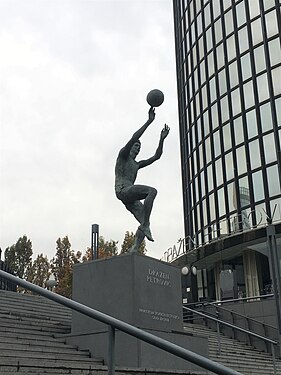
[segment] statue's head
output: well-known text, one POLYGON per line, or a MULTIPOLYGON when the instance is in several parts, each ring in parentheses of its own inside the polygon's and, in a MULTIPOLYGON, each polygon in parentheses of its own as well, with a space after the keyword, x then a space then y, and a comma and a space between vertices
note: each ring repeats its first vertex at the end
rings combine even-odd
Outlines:
POLYGON ((138 139, 132 146, 130 153, 133 158, 135 158, 138 154, 140 152, 141 144, 141 143, 138 139))

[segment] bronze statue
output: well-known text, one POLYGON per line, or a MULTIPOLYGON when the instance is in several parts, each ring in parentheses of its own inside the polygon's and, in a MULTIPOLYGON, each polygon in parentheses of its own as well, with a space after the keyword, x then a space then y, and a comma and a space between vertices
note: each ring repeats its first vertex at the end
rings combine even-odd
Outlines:
MULTIPOLYGON (((130 250, 130 252, 137 252, 145 236, 149 241, 153 241, 153 239, 150 228, 150 217, 154 200, 157 194, 157 190, 152 187, 144 185, 134 184, 137 176, 138 170, 151 164, 161 157, 163 150, 163 144, 165 139, 169 133, 169 127, 165 124, 161 132, 160 137, 159 144, 154 155, 150 159, 138 161, 134 160, 140 151, 141 144, 139 139, 155 118, 155 109, 151 106, 148 113, 148 119, 144 125, 138 130, 133 135, 124 147, 120 151, 117 158, 115 169, 115 190, 117 198, 122 201, 125 206, 135 217, 140 224, 136 232, 134 245, 130 250)), ((155 106, 160 105, 163 101, 161 103, 154 101, 155 106)), ((154 102, 152 101, 148 97, 147 99, 150 104, 154 102)), ((160 90, 152 90, 156 92, 160 90)))

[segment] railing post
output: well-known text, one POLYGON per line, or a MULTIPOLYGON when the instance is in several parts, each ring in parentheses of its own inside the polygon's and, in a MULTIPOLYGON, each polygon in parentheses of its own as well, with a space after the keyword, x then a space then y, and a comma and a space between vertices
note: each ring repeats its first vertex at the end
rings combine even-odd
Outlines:
POLYGON ((271 347, 272 355, 273 363, 274 375, 277 375, 276 363, 275 350, 273 343, 271 343, 271 347))
POLYGON ((217 333, 218 349, 218 353, 221 354, 221 342, 220 331, 220 327, 219 322, 216 322, 217 329, 217 333))
POLYGON ((109 337, 108 338, 108 375, 115 375, 115 330, 113 326, 109 325, 108 328, 109 337))

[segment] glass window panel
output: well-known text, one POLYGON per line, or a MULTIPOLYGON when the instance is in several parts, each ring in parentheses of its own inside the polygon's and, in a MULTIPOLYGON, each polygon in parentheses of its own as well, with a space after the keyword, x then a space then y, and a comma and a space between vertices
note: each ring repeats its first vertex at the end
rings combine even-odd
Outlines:
POLYGON ((268 82, 266 73, 258 77, 257 76, 257 81, 259 100, 260 102, 265 100, 269 98, 268 82))
POLYGON ((253 173, 252 178, 253 182, 254 198, 255 202, 257 202, 264 199, 264 191, 263 184, 262 171, 258 171, 258 172, 253 173))
POLYGON ((200 74, 201 78, 200 76, 201 85, 205 83, 206 79, 205 61, 204 59, 200 64, 200 74))
POLYGON ((235 144, 238 145, 238 144, 243 142, 244 141, 244 137, 243 126, 242 118, 241 116, 236 119, 235 119, 233 123, 234 125, 235 140, 235 144))
POLYGON ((271 196, 273 196, 281 193, 281 184, 278 169, 278 168, 277 164, 266 169, 267 175, 268 184, 269 194, 271 196))
POLYGON ((238 88, 231 92, 231 97, 232 105, 233 117, 241 112, 241 108, 240 95, 239 88, 238 88))
POLYGON ((231 5, 231 0, 224 0, 223 3, 224 10, 228 9, 231 5))
POLYGON ((223 45, 221 42, 220 46, 219 44, 216 50, 217 54, 217 64, 219 70, 223 65, 224 67, 225 61, 225 57, 223 45))
POLYGON ((264 1, 264 8, 265 10, 270 9, 270 8, 275 6, 275 0, 268 0, 264 1))
POLYGON ((203 170, 200 174, 201 187, 202 195, 203 197, 205 194, 205 184, 204 177, 204 173, 203 170))
POLYGON ((205 111, 203 115, 203 119, 204 131, 204 136, 207 136, 208 135, 210 130, 209 125, 209 116, 208 111, 205 111))
POLYGON ((211 152, 210 137, 208 137, 205 141, 205 146, 206 158, 206 162, 209 163, 212 159, 211 152))
POLYGON ((230 61, 236 57, 235 41, 234 36, 233 34, 232 36, 227 39, 227 51, 228 61, 230 61))
POLYGON ((257 125, 256 112, 254 109, 246 114, 246 119, 247 125, 248 137, 249 139, 255 137, 258 133, 257 125))
POLYGON ((220 186, 223 182, 223 178, 222 167, 221 158, 219 159, 215 162, 215 166, 216 176, 217 186, 220 186))
POLYGON ((210 13, 210 4, 208 4, 205 8, 204 12, 205 16, 205 24, 206 28, 211 22, 210 13))
POLYGON ((221 97, 225 92, 226 94, 227 88, 226 79, 225 70, 224 68, 223 70, 219 72, 218 76, 219 82, 219 87, 221 97))
POLYGON ((240 175, 247 172, 247 166, 246 159, 245 146, 240 146, 236 151, 237 161, 238 175, 240 175))
POLYGON ((206 109, 208 104, 207 101, 207 89, 205 84, 202 88, 202 98, 203 110, 205 110, 206 109))
POLYGON ((211 107, 212 121, 212 129, 216 129, 219 125, 218 120, 218 114, 217 103, 216 103, 211 107))
POLYGON ((202 145, 203 144, 199 145, 198 150, 200 165, 201 166, 203 166, 204 165, 203 160, 203 150, 202 145))
POLYGON ((280 126, 281 126, 281 98, 275 100, 275 105, 277 116, 277 125, 280 126))
POLYGON ((272 114, 270 106, 270 103, 266 103, 266 104, 260 107, 261 115, 261 123, 263 132, 270 130, 273 128, 272 119, 272 114))
POLYGON ((239 180, 239 186, 240 202, 241 208, 248 206, 249 206, 250 202, 250 198, 248 180, 248 176, 247 176, 240 179, 239 180))
POLYGON ((198 17, 197 18, 197 26, 198 30, 196 31, 198 31, 198 35, 201 35, 202 31, 202 13, 199 13, 198 17))
POLYGON ((266 25, 267 37, 271 37, 278 34, 278 28, 276 15, 276 11, 275 10, 266 14, 265 17, 266 25))
POLYGON ((210 165, 207 167, 207 171, 208 185, 208 191, 209 191, 213 190, 214 186, 213 182, 213 178, 212 165, 210 165))
POLYGON ((228 11, 225 15, 225 23, 226 35, 227 35, 233 32, 234 29, 233 20, 232 10, 228 11))
POLYGON ((223 124, 224 122, 229 120, 229 111, 228 98, 229 97, 225 96, 221 99, 221 112, 222 120, 223 124))
POLYGON ((254 0, 255 1, 250 1, 248 2, 249 6, 250 13, 250 17, 253 18, 259 15, 260 15, 260 11, 259 2, 254 0))
POLYGON ((263 137, 264 150, 265 154, 265 161, 267 164, 271 162, 275 162, 277 159, 275 144, 274 138, 274 134, 272 133, 269 134, 263 137))
POLYGON ((234 172, 233 159, 232 152, 231 152, 225 155, 226 172, 226 175, 227 181, 232 180, 230 179, 234 178, 234 172))
POLYGON ((213 52, 211 52, 208 56, 207 61, 208 59, 208 65, 209 77, 211 77, 214 73, 214 63, 213 52))
POLYGON ((241 55, 244 51, 245 51, 249 49, 248 34, 247 29, 248 28, 244 27, 238 31, 239 49, 241 55))
POLYGON ((254 105, 254 96, 253 87, 253 83, 254 82, 250 81, 249 82, 243 85, 244 97, 245 105, 246 110, 254 105))
POLYGON ((219 18, 215 23, 215 34, 216 44, 218 44, 222 39, 222 32, 221 19, 219 18))
POLYGON ((207 52, 211 50, 212 46, 213 42, 212 44, 212 39, 211 28, 209 28, 206 33, 207 50, 207 52))
POLYGON ((229 65, 230 84, 231 88, 235 87, 238 83, 238 76, 237 63, 235 60, 233 63, 229 65))
POLYGON ((260 167, 261 165, 260 152, 259 141, 258 139, 254 141, 249 143, 250 159, 251 169, 255 169, 260 167))
POLYGON ((280 80, 281 74, 281 68, 279 65, 279 67, 272 70, 272 79, 273 83, 274 95, 276 95, 281 94, 281 78, 280 80))
POLYGON ((215 158, 221 154, 221 153, 220 136, 219 131, 217 131, 213 134, 214 150, 214 154, 215 158))
POLYGON ((215 194, 211 194, 209 197, 210 213, 211 221, 215 220, 216 216, 215 208, 214 195, 215 194))
POLYGON ((247 52, 247 54, 242 57, 241 58, 240 62, 241 61, 242 74, 243 82, 252 76, 251 64, 250 60, 250 56, 247 52))
POLYGON ((211 101, 212 103, 217 97, 216 92, 215 77, 213 77, 209 82, 210 89, 210 93, 211 101))
POLYGON ((213 1, 212 6, 213 4, 213 9, 214 19, 215 19, 221 14, 220 3, 219 1, 213 1))
POLYGON ((220 217, 226 214, 225 205, 225 200, 224 189, 222 188, 218 190, 218 199, 219 215, 220 217))
POLYGON ((279 37, 269 42, 269 50, 271 66, 272 66, 281 62, 281 50, 279 37))
POLYGON ((244 1, 240 3, 236 6, 237 21, 238 27, 242 26, 245 22, 246 24, 246 17, 244 1))
POLYGON ((262 71, 266 69, 266 64, 265 60, 264 47, 262 44, 261 46, 255 49, 254 51, 254 55, 255 63, 256 73, 260 73, 262 71))
POLYGON ((227 186, 228 201, 229 203, 229 208, 230 212, 238 208, 237 207, 237 206, 235 198, 236 195, 235 190, 235 185, 236 184, 232 183, 227 186))
POLYGON ((230 125, 228 122, 223 128, 223 136, 224 150, 226 151, 232 148, 231 137, 230 125))
MULTIPOLYGON (((251 29, 252 33, 253 43, 255 45, 263 41, 262 28, 261 24, 261 20, 259 17, 258 19, 251 23, 251 29)), ((251 2, 253 2, 252 0, 251 2)))

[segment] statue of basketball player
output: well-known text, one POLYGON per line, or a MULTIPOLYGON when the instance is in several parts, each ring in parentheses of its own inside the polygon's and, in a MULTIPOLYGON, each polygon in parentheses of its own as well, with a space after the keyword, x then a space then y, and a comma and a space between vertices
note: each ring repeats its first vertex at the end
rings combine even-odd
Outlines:
POLYGON ((135 217, 140 224, 136 233, 134 245, 130 250, 130 252, 137 252, 145 236, 150 241, 154 241, 150 229, 150 217, 154 200, 157 194, 157 190, 152 187, 144 185, 134 184, 137 176, 138 170, 151 164, 161 157, 163 150, 163 144, 165 139, 169 133, 169 127, 165 124, 161 132, 160 137, 159 144, 154 155, 150 159, 138 161, 134 160, 140 151, 141 144, 139 139, 155 118, 155 111, 153 107, 151 107, 148 113, 149 117, 147 121, 140 129, 136 131, 128 142, 120 151, 117 158, 115 169, 115 190, 117 198, 122 201, 126 207, 135 217))

